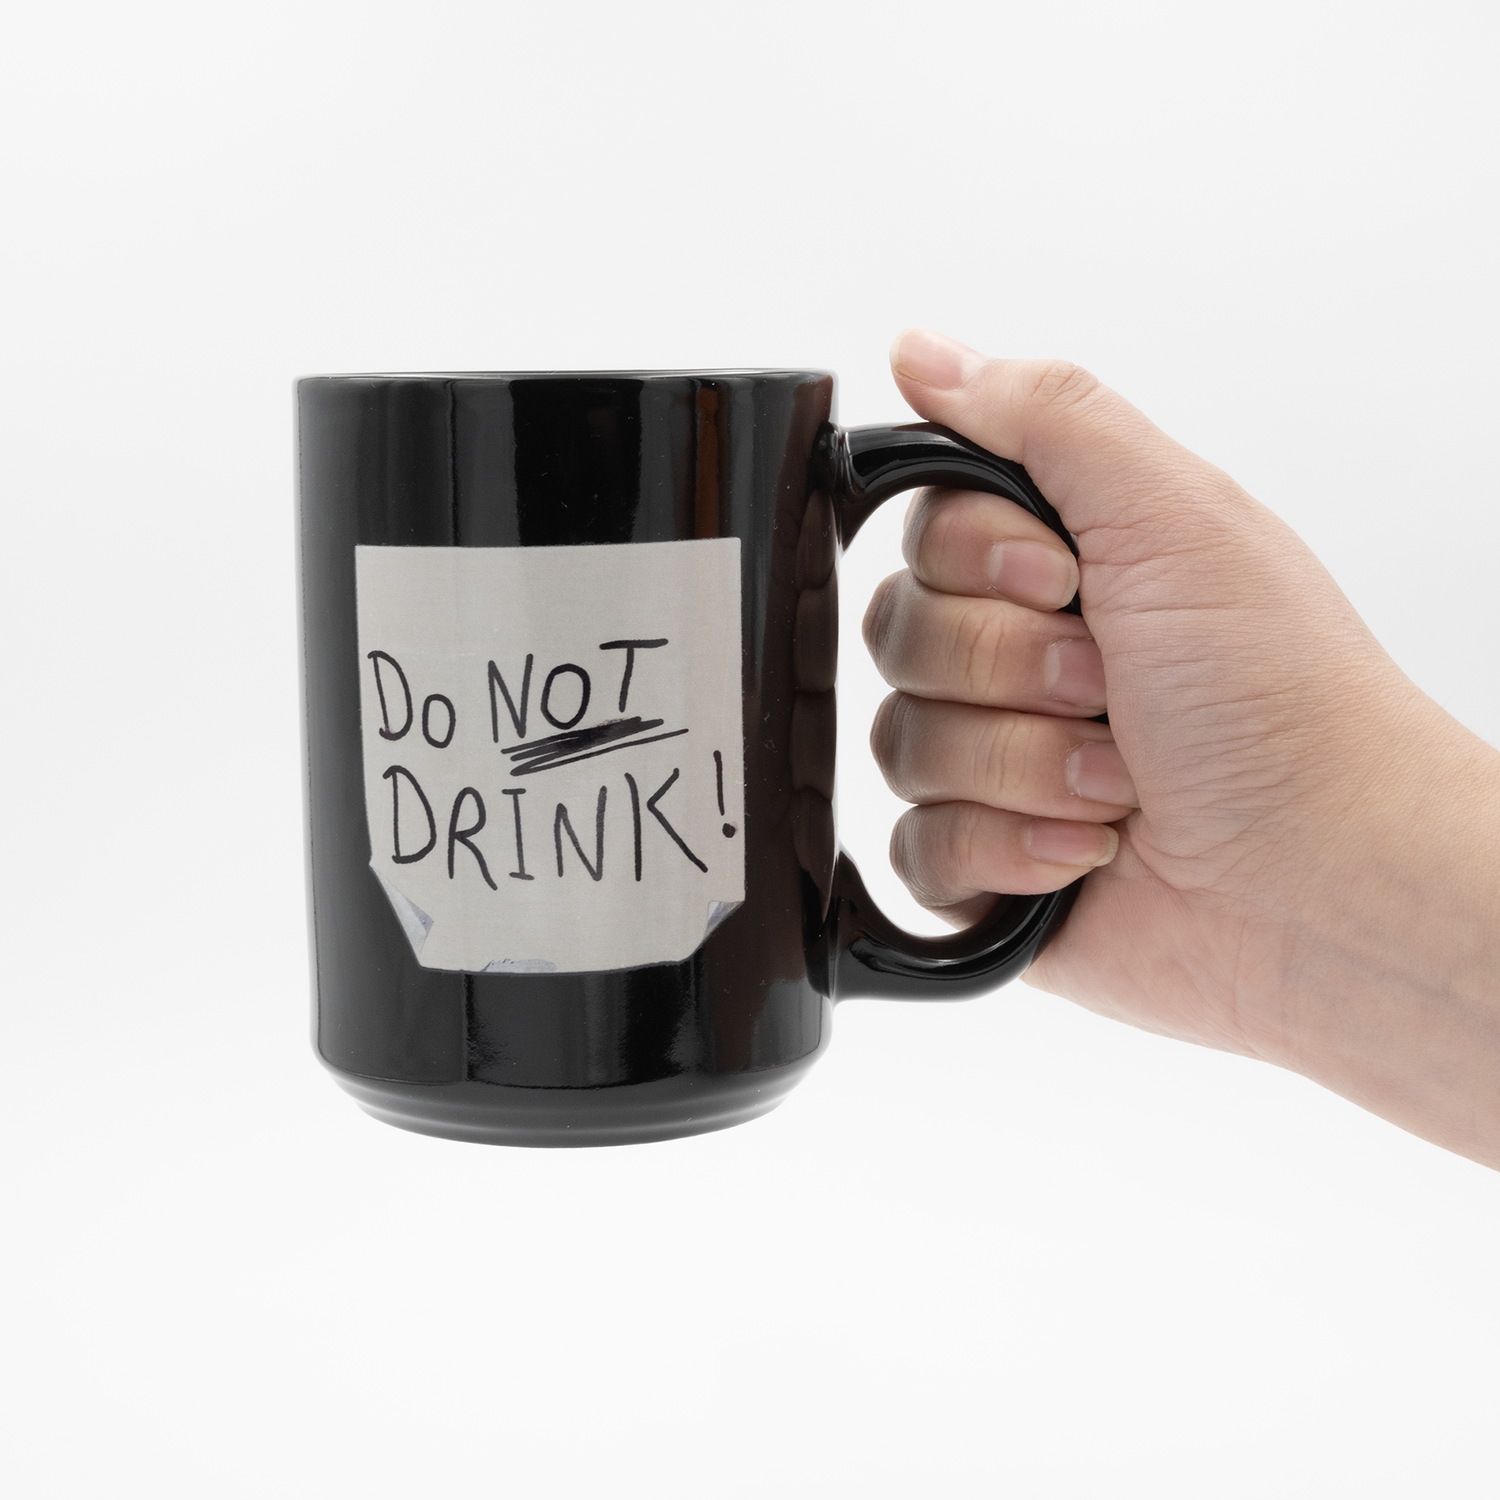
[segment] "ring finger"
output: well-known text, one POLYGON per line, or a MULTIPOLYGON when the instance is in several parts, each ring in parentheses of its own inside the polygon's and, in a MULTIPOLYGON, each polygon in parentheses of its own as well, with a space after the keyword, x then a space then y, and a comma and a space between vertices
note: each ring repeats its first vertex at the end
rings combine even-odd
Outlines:
POLYGON ((1084 720, 1028 714, 922 699, 899 693, 888 696, 877 712, 871 732, 871 747, 890 787, 900 798, 915 803, 973 802, 1037 816, 1112 823, 1139 805, 1135 788, 1109 727, 1084 720))

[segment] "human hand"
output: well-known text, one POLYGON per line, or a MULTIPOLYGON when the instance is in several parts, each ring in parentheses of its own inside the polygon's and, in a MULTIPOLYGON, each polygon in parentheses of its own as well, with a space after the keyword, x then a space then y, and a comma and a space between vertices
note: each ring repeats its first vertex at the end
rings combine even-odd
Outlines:
POLYGON ((928 490, 913 500, 903 548, 910 568, 881 584, 865 618, 866 643, 894 692, 876 717, 871 744, 893 790, 916 804, 893 834, 892 861, 919 901, 959 924, 986 910, 990 892, 1042 893, 1091 872, 1065 926, 1028 973, 1029 982, 1146 1029, 1288 1065, 1427 1138, 1500 1168, 1500 756, 1423 695, 1380 648, 1330 577, 1292 531, 1218 470, 1172 441, 1120 397, 1072 365, 989 359, 935 334, 909 330, 892 349, 895 380, 914 410, 1025 466, 1078 541, 1078 562, 1044 525, 997 496, 928 490), (1084 615, 1054 614, 1078 588, 1084 615))

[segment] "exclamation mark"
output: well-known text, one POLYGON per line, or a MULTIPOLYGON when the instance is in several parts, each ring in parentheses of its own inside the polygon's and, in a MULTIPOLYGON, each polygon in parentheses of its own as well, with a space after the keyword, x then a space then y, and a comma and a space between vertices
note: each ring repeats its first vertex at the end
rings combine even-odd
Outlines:
MULTIPOLYGON (((725 813, 723 778, 723 763, 720 751, 714 750, 713 755, 716 772, 716 789, 719 815, 723 817, 725 813)), ((723 837, 730 838, 735 837, 736 829, 734 825, 726 821, 722 826, 723 837)))

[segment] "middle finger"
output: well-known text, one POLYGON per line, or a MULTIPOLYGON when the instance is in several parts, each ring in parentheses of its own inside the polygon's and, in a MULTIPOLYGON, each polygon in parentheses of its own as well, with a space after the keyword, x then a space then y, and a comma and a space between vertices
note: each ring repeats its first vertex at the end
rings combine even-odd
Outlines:
POLYGON ((1080 719, 1028 714, 920 699, 897 693, 887 698, 876 713, 871 732, 871 747, 890 788, 904 800, 923 805, 954 802, 977 803, 1033 816, 1113 823, 1139 805, 1134 783, 1107 726, 1080 719))

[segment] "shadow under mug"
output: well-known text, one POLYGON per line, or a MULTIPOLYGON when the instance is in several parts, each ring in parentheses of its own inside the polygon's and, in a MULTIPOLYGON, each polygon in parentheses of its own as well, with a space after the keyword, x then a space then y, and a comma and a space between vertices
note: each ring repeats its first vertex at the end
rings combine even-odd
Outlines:
POLYGON ((1002 494, 1068 536, 1024 470, 933 424, 837 428, 833 375, 804 369, 645 372, 367 375, 306 378, 298 383, 302 619, 315 1049, 338 1081, 373 1116, 408 1129, 461 1140, 524 1145, 603 1145, 657 1140, 735 1125, 775 1107, 828 1045, 833 1002, 852 997, 966 999, 1021 974, 1063 920, 1077 891, 1005 896, 971 929, 941 939, 909 935, 882 916, 834 836, 836 557, 883 500, 922 484, 1002 494))

